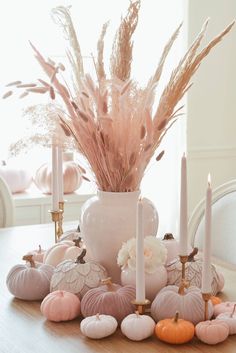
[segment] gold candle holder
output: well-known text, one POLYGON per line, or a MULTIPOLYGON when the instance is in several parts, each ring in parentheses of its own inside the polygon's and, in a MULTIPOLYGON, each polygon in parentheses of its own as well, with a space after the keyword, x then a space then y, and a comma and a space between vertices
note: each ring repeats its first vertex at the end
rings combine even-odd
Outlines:
POLYGON ((205 305, 204 310, 204 319, 205 321, 208 320, 208 302, 210 299, 212 294, 210 293, 202 293, 202 297, 204 301, 205 305))
POLYGON ((188 255, 179 255, 180 261, 182 265, 182 280, 185 280, 185 265, 188 260, 188 255))
POLYGON ((59 222, 61 221, 62 217, 63 210, 62 212, 62 210, 52 211, 54 210, 49 210, 49 211, 51 214, 52 220, 54 223, 54 229, 55 243, 57 243, 62 233, 61 234, 61 230, 59 226, 59 222))
POLYGON ((65 201, 59 201, 59 210, 63 211, 62 212, 61 216, 58 222, 58 233, 60 234, 59 237, 63 234, 63 221, 64 207, 65 201))
POLYGON ((135 299, 136 300, 132 300, 131 303, 135 305, 136 309, 134 310, 139 312, 138 313, 141 315, 145 314, 146 310, 146 308, 149 304, 150 306, 150 301, 147 299, 145 299, 145 300, 141 302, 142 301, 138 301, 135 299))

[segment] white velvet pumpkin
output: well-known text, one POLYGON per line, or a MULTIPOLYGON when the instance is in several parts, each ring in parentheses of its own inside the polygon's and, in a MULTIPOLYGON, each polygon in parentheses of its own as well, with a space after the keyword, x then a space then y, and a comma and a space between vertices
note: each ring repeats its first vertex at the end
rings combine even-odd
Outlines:
POLYGON ((109 336, 115 332, 117 328, 118 324, 115 318, 109 315, 105 315, 95 314, 97 315, 90 316, 82 320, 80 326, 81 333, 88 337, 94 339, 100 339, 109 336))
POLYGON ((81 253, 76 260, 65 260, 58 264, 54 270, 54 273, 51 279, 50 290, 51 292, 57 290, 63 290, 68 291, 77 295, 82 298, 85 293, 92 288, 99 287, 101 280, 107 277, 107 272, 105 268, 98 263, 91 261, 85 262, 84 258, 86 254, 86 249, 83 249, 81 253))
MULTIPOLYGON (((187 288, 183 288, 183 294, 179 294, 179 286, 170 285, 165 287, 158 293, 151 306, 151 316, 157 321, 168 318, 174 317, 176 312, 179 311, 179 317, 186 320, 191 322, 195 325, 199 322, 204 320, 204 315, 205 311, 204 308, 205 304, 202 298, 201 290, 194 286, 187 288)), ((213 306, 210 300, 208 303, 208 313, 210 319, 213 314, 213 306)))
POLYGON ((225 322, 228 325, 229 329, 229 334, 231 335, 236 334, 236 312, 235 314, 236 303, 233 308, 232 312, 226 312, 219 314, 216 318, 216 320, 220 320, 225 322))
POLYGON ((61 262, 68 259, 74 260, 80 255, 82 250, 81 251, 82 242, 81 238, 79 238, 73 241, 67 240, 66 240, 59 242, 55 244, 46 251, 44 255, 43 261, 46 265, 47 264, 51 265, 55 267, 56 266, 61 262))
POLYGON ((30 171, 26 169, 15 166, 2 165, 0 168, 0 176, 5 180, 9 187, 12 193, 22 192, 23 191, 30 187, 30 186, 32 182, 32 175, 30 171))
POLYGON ((28 262, 25 264, 18 264, 14 266, 9 272, 6 279, 6 283, 9 291, 16 297, 20 299, 27 300, 40 300, 44 298, 50 291, 50 282, 53 272, 54 268, 52 266, 39 263, 35 263, 32 259, 33 255, 27 255, 22 258, 28 262))
POLYGON ((121 324, 121 330, 124 335, 131 340, 136 341, 140 341, 145 339, 151 336, 154 332, 155 326, 155 322, 150 316, 146 315, 140 315, 138 311, 129 315, 124 318, 121 324))
POLYGON ((131 285, 123 286, 118 285, 111 282, 109 278, 104 281, 106 282, 102 281, 107 284, 105 284, 93 289, 89 290, 83 297, 81 301, 81 312, 84 317, 94 315, 98 312, 102 314, 106 314, 115 317, 118 322, 120 322, 129 314, 134 313, 134 305, 130 302, 135 299, 135 287, 131 285))
MULTIPOLYGON (((64 193, 66 194, 71 193, 73 192, 79 188, 82 182, 82 175, 80 169, 76 163, 72 161, 64 161, 63 164, 63 175, 64 193)), ((43 193, 47 194, 51 194, 52 190, 52 186, 51 182, 52 174, 51 164, 46 163, 39 167, 35 174, 34 179, 34 181, 36 185, 43 193)))

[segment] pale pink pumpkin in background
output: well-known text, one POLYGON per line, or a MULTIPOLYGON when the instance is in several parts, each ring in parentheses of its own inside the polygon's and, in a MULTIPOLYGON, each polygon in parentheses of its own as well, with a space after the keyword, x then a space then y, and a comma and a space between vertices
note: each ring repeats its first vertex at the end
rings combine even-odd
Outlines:
POLYGON ((31 254, 33 255, 33 259, 34 261, 42 263, 44 258, 44 253, 45 255, 46 250, 42 249, 40 244, 38 248, 39 249, 35 249, 28 252, 28 255, 32 255, 31 254))
POLYGON ((4 161, 3 164, 0 168, 0 176, 5 180, 13 194, 15 193, 22 192, 30 187, 31 184, 33 179, 32 176, 31 172, 27 169, 21 168, 23 167, 18 167, 14 165, 7 165, 4 161))
POLYGON ((67 321, 72 320, 80 315, 80 301, 78 297, 74 294, 66 291, 59 290, 51 293, 47 295, 44 299, 41 304, 40 309, 42 313, 48 320, 58 322, 63 321, 67 321))
POLYGON ((234 305, 236 305, 236 302, 225 301, 227 302, 223 302, 214 306, 214 317, 216 317, 222 313, 232 313, 233 309, 234 309, 234 305))
POLYGON ((229 335, 236 334, 236 315, 235 311, 236 307, 236 304, 235 304, 232 311, 230 312, 226 312, 219 314, 216 318, 216 320, 221 320, 225 322, 229 327, 229 335))
POLYGON ((81 238, 78 238, 73 241, 67 240, 62 241, 53 245, 45 252, 43 260, 44 263, 47 264, 51 265, 55 267, 56 266, 61 262, 69 259, 74 260, 80 255, 82 250, 80 246, 82 246, 82 243, 81 238))

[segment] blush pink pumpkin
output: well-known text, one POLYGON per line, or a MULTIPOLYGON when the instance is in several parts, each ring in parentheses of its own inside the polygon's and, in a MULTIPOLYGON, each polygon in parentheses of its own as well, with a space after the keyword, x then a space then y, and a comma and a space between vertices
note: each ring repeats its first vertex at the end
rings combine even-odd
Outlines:
POLYGON ((121 323, 121 330, 124 335, 131 340, 136 341, 140 341, 145 339, 151 336, 154 332, 155 326, 155 322, 150 316, 146 315, 140 315, 138 311, 134 313, 130 314, 123 319, 121 323))
POLYGON ((41 304, 40 309, 42 313, 48 320, 56 322, 72 320, 80 315, 80 301, 78 297, 74 294, 69 292, 59 290, 51 293, 47 295, 44 299, 41 304))
MULTIPOLYGON (((194 286, 185 289, 184 284, 179 287, 170 285, 165 287, 158 293, 151 306, 151 315, 154 319, 156 321, 162 320, 168 318, 174 317, 176 312, 179 312, 179 317, 183 319, 191 322, 194 324, 204 320, 204 302, 202 298, 201 290, 194 286)), ((211 318, 213 314, 213 306, 210 300, 208 303, 208 310, 209 318, 211 318)))
MULTIPOLYGON (((63 173, 64 193, 66 194, 71 193, 78 189, 80 187, 82 180, 81 172, 79 167, 75 162, 71 161, 65 161, 67 162, 63 162, 63 173)), ((35 174, 34 181, 36 185, 43 193, 47 194, 51 194, 52 191, 51 186, 51 180, 52 174, 51 165, 46 163, 45 163, 37 170, 35 174)))
POLYGON ((14 266, 9 272, 6 279, 6 283, 9 291, 16 297, 20 299, 27 300, 40 300, 44 298, 50 291, 50 282, 53 272, 54 268, 52 266, 38 263, 35 263, 33 259, 33 255, 26 255, 22 258, 28 262, 25 264, 19 264, 14 266))
POLYGON ((44 253, 45 255, 46 250, 43 250, 41 247, 41 245, 39 245, 38 249, 33 250, 29 251, 27 255, 33 255, 33 259, 35 262, 39 262, 42 263, 44 258, 44 253))
POLYGON ((82 250, 81 249, 82 243, 81 238, 79 238, 72 241, 68 240, 66 240, 62 241, 55 244, 46 251, 44 255, 43 262, 50 265, 55 267, 61 262, 68 259, 74 260, 80 255, 82 250))
POLYGON ((9 166, 5 164, 0 167, 0 176, 5 180, 9 187, 12 193, 16 193, 21 192, 29 188, 32 182, 32 177, 31 173, 27 170, 22 168, 20 168, 13 166, 9 166))
POLYGON ((231 335, 236 334, 236 315, 235 311, 236 307, 236 303, 233 308, 232 312, 226 312, 219 314, 216 318, 216 320, 220 320, 225 322, 229 327, 229 334, 231 335))
POLYGON ((102 281, 104 284, 96 288, 89 290, 83 297, 81 301, 81 312, 84 317, 92 316, 98 313, 114 316, 119 323, 128 315, 134 312, 134 305, 130 302, 135 299, 135 287, 131 285, 123 286, 118 285, 111 282, 111 278, 108 278, 102 281))
POLYGON ((232 302, 226 301, 227 302, 223 302, 214 306, 214 317, 216 317, 222 313, 231 313, 233 311, 234 307, 235 304, 236 306, 236 302, 232 302))
POLYGON ((228 336, 229 334, 229 328, 227 324, 223 321, 219 320, 208 320, 206 321, 200 322, 196 325, 195 329, 195 333, 199 340, 200 340, 205 343, 210 345, 214 345, 224 341, 228 336))

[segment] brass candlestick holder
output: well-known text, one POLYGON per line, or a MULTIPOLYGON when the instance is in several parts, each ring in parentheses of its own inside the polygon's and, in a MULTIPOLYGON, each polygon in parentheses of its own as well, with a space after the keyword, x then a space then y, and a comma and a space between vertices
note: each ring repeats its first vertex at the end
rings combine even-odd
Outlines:
POLYGON ((54 211, 52 210, 48 211, 51 213, 52 221, 54 222, 55 228, 54 226, 55 243, 57 243, 59 239, 62 234, 62 229, 63 228, 59 227, 59 223, 62 221, 62 217, 63 211, 59 209, 59 210, 54 211))
POLYGON ((182 265, 182 280, 185 280, 185 265, 188 260, 188 255, 179 255, 180 261, 182 265))
POLYGON ((210 299, 212 294, 210 293, 202 293, 202 297, 204 301, 205 305, 204 310, 204 319, 206 322, 209 318, 208 311, 208 302, 210 299))
POLYGON ((149 304, 150 306, 150 301, 147 299, 145 299, 145 300, 141 302, 142 301, 138 301, 135 299, 136 300, 132 300, 131 303, 135 305, 136 309, 134 310, 139 312, 138 313, 141 315, 145 314, 146 310, 146 308, 149 304))
POLYGON ((65 201, 59 201, 59 210, 63 211, 62 212, 60 219, 59 217, 58 226, 58 231, 60 235, 60 237, 63 233, 63 221, 64 207, 65 201))

